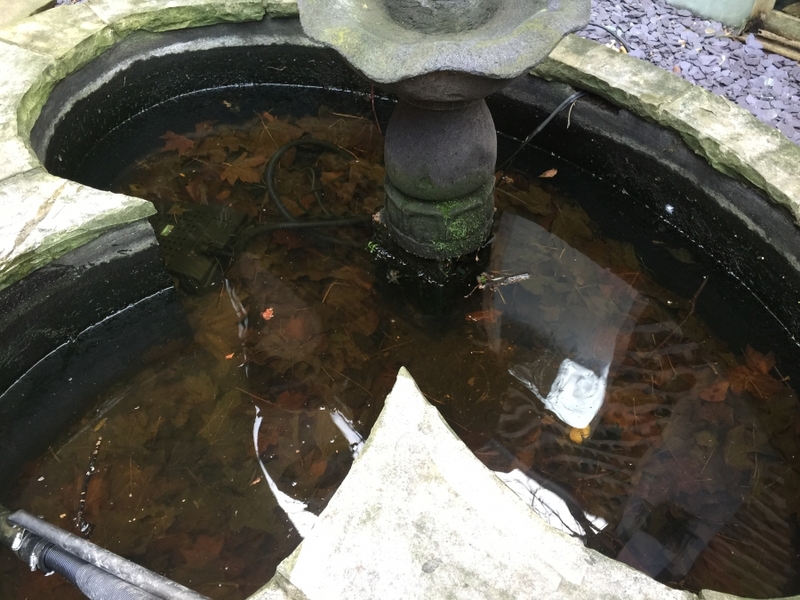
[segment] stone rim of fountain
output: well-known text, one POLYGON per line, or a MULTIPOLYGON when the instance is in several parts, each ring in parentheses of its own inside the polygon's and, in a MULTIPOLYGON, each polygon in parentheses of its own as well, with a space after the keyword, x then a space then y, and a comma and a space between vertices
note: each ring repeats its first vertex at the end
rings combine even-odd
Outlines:
POLYGON ((435 3, 440 11, 448 3, 436 2, 402 2, 402 9, 384 10, 384 3, 376 0, 298 0, 302 26, 309 36, 332 47, 368 79, 405 98, 425 95, 427 86, 451 88, 466 101, 482 98, 528 70, 555 47, 565 33, 584 27, 588 16, 588 2, 561 1, 554 10, 547 2, 498 2, 494 0, 462 0, 454 15, 446 15, 441 26, 425 29, 413 13, 435 3), (491 80, 476 88, 475 76, 491 80), (463 74, 472 75, 468 80, 463 74))
MULTIPOLYGON (((151 212, 149 204, 139 199, 102 192, 47 174, 29 146, 31 128, 55 83, 74 71, 135 30, 161 31, 222 22, 257 20, 268 14, 293 15, 293 2, 241 0, 220 5, 210 0, 171 0, 166 3, 151 0, 106 0, 55 9, 0 30, 0 43, 9 67, 0 77, 0 147, 11 160, 0 166, 0 201, 11 208, 12 219, 2 224, 0 238, 5 241, 0 261, 0 289, 20 280, 27 274, 121 224, 143 221, 151 212), (47 220, 55 210, 63 210, 68 218, 47 220), (47 45, 41 44, 42 35, 49 33, 47 45)), ((785 207, 797 222, 800 217, 800 182, 792 170, 800 160, 800 149, 777 132, 759 122, 747 112, 654 67, 617 54, 598 45, 572 36, 565 39, 537 69, 539 76, 581 85, 642 116, 678 131, 686 142, 720 171, 745 178, 765 191, 775 203, 785 207), (699 117, 710 112, 710 125, 699 117)), ((704 591, 699 596, 710 599, 734 598, 723 593, 704 591)), ((620 578, 630 571, 620 564, 620 578)), ((653 591, 667 587, 654 583, 653 591)))

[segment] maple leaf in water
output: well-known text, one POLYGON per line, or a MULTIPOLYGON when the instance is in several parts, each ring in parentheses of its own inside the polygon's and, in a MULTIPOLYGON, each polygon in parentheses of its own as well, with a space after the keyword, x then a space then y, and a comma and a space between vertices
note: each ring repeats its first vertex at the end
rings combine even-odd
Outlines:
POLYGON ((168 131, 163 135, 159 137, 167 141, 161 151, 165 152, 173 150, 177 151, 180 156, 185 155, 190 150, 194 148, 194 141, 184 136, 178 135, 171 131, 168 131))
POLYGON ((267 161, 263 156, 255 156, 247 158, 247 154, 244 153, 232 163, 224 163, 226 167, 221 174, 221 178, 228 181, 231 185, 235 183, 237 179, 243 182, 255 183, 260 181, 264 168, 256 169, 267 161))

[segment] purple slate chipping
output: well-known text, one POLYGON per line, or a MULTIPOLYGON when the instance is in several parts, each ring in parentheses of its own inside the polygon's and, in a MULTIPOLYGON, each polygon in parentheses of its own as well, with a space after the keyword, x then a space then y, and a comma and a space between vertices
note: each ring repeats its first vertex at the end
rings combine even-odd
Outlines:
MULTIPOLYGON (((744 43, 726 36, 733 34, 720 23, 693 16, 689 11, 672 7, 661 0, 593 0, 591 21, 617 29, 629 45, 631 56, 648 61, 671 72, 676 65, 680 71, 679 76, 726 98, 752 112, 756 117, 778 129, 794 142, 800 145, 800 66, 794 61, 765 51, 762 44, 751 33, 744 43)), ((578 35, 607 44, 613 40, 605 31, 590 26, 578 35)))

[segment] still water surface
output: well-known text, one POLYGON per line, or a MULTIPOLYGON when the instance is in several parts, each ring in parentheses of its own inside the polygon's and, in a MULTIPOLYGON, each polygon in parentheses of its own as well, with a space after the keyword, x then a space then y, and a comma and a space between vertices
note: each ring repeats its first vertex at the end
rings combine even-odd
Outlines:
MULTIPOLYGON (((263 177, 265 163, 280 145, 307 134, 347 148, 348 154, 290 151, 277 171, 276 187, 295 218, 372 214, 382 205, 381 136, 370 120, 323 109, 315 116, 278 118, 267 111, 236 127, 205 121, 184 134, 165 133, 157 150, 130 167, 114 189, 152 199, 160 214, 153 219, 177 277, 192 334, 148 353, 138 374, 110 389, 65 443, 30 465, 9 502, 74 532, 78 518, 94 525, 90 540, 214 598, 243 598, 259 589, 301 539, 302 524, 287 517, 285 507, 293 498, 318 515, 347 473, 360 438, 366 438, 401 365, 408 368, 422 390, 481 461, 500 473, 544 518, 598 550, 678 588, 709 588, 761 598, 800 592, 797 536, 800 484, 797 469, 798 403, 765 347, 736 356, 709 332, 694 312, 704 284, 688 299, 673 295, 650 280, 631 245, 607 239, 576 202, 559 194, 558 173, 542 178, 513 173, 498 174, 496 225, 484 277, 444 315, 424 316, 397 299, 405 282, 400 271, 377 272, 367 249, 369 231, 350 228, 329 233, 335 240, 286 229, 244 237, 232 254, 193 231, 196 260, 187 267, 176 258, 181 224, 219 214, 233 228, 282 218, 268 200, 263 177), (102 437, 84 508, 78 503, 89 459, 102 437)), ((80 597, 58 578, 31 574, 4 552, 0 561, 2 598, 80 597)))

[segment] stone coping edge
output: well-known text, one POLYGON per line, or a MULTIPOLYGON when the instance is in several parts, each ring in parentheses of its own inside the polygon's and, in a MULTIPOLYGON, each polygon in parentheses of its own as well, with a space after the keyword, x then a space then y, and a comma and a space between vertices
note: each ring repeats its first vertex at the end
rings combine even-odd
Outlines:
POLYGON ((533 70, 533 74, 591 92, 642 117, 679 133, 688 146, 704 158, 716 169, 728 175, 744 179, 765 192, 769 198, 789 211, 796 224, 800 222, 800 148, 779 131, 759 121, 747 110, 731 102, 658 67, 571 34, 564 38, 548 57, 533 70))
MULTIPOLYGON (((163 31, 230 22, 241 22, 271 17, 297 16, 295 0, 90 0, 86 4, 60 6, 0 29, 0 47, 6 67, 0 74, 0 150, 6 158, 0 166, 0 202, 6 217, 0 225, 0 291, 29 273, 119 225, 146 218, 154 211, 151 204, 140 199, 97 190, 47 174, 31 148, 28 134, 55 84, 136 30, 163 31)), ((748 180, 800 221, 800 178, 796 174, 796 165, 800 164, 800 149, 777 131, 763 124, 745 110, 648 63, 616 53, 596 43, 568 35, 533 74, 593 92, 626 109, 680 133, 685 142, 719 171, 748 180)), ((704 590, 699 596, 706 600, 734 599, 729 595, 704 590)))
POLYGON ((4 217, 0 224, 0 291, 34 270, 85 244, 111 228, 148 217, 155 212, 152 204, 139 198, 99 191, 49 175, 31 148, 30 133, 45 103, 56 84, 132 33, 141 30, 156 32, 203 26, 226 22, 258 21, 266 17, 297 16, 297 6, 295 0, 91 0, 82 4, 59 6, 0 28, 0 49, 5 65, 0 72, 0 154, 5 158, 0 164, 0 203, 4 217))

